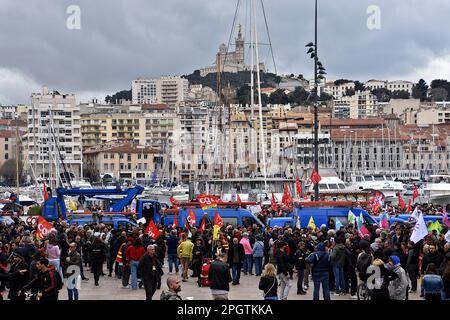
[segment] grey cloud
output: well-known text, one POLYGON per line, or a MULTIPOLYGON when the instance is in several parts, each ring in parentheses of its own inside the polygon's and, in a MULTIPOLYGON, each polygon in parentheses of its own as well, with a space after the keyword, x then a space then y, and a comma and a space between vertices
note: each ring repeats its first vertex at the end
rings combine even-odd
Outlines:
MULTIPOLYGON (((220 43, 227 42, 235 8, 236 1, 224 0, 94 0, 0 0, 0 68, 11 70, 24 74, 38 84, 47 84, 52 88, 69 92, 112 92, 130 87, 131 80, 138 76, 157 76, 167 74, 185 74, 213 62, 215 53, 220 43), (71 31, 66 28, 66 8, 72 4, 80 5, 82 29, 71 31)), ((354 0, 319 0, 319 55, 331 79, 343 77, 364 80, 372 78, 400 78, 426 65, 431 59, 447 55, 450 51, 450 38, 446 18, 450 12, 450 2, 445 0, 424 1, 354 0), (367 7, 374 4, 380 6, 382 30, 371 31, 366 28, 367 7)), ((312 75, 312 63, 305 53, 305 44, 313 39, 314 33, 313 16, 314 0, 264 0, 278 69, 282 73, 301 73, 308 77, 312 75)), ((16 89, 13 96, 7 92, 11 87, 0 86, 0 97, 5 100, 20 103, 29 101, 29 85, 24 85, 21 100, 16 89)), ((258 16, 260 42, 267 42, 263 26, 262 17, 258 16)), ((246 8, 243 4, 238 21, 248 28, 248 21, 245 17, 246 8)), ((266 47, 261 47, 261 55, 263 62, 268 56, 266 47)))

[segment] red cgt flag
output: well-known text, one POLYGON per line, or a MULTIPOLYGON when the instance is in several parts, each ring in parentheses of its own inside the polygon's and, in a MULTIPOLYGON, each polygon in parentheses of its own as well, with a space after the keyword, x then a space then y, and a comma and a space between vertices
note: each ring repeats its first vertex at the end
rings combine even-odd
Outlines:
POLYGON ((276 200, 273 192, 272 191, 271 207, 272 210, 276 212, 277 210, 278 209, 276 200))
POLYGON ((53 229, 54 231, 53 225, 47 221, 46 220, 46 219, 41 216, 39 216, 38 219, 38 225, 37 234, 36 234, 39 239, 41 239, 49 235, 49 234, 53 229))
POLYGON ((202 221, 199 229, 202 234, 205 232, 206 228, 206 219, 207 215, 204 215, 202 219, 202 221))
POLYGON ((221 229, 223 226, 223 220, 217 211, 215 214, 214 221, 214 225, 216 225, 220 227, 221 229))
POLYGON ((397 195, 398 199, 398 204, 400 209, 403 210, 405 209, 406 205, 400 193, 398 191, 397 195))
POLYGON ((298 197, 301 197, 301 193, 302 191, 300 182, 298 178, 296 180, 296 193, 298 197))
POLYGON ((242 204, 241 198, 240 197, 238 193, 237 196, 237 202, 240 207, 242 204))
POLYGON ((416 185, 414 183, 413 187, 413 191, 412 200, 414 202, 416 198, 420 197, 419 196, 419 192, 416 185))
POLYGON ((321 179, 321 176, 319 174, 316 170, 313 170, 312 174, 310 180, 311 178, 311 180, 315 185, 319 183, 321 179))
POLYGON ((170 200, 171 203, 174 208, 177 208, 178 202, 172 195, 169 200, 170 200))
POLYGON ((153 220, 154 219, 152 219, 147 227, 145 231, 145 234, 147 234, 154 240, 156 240, 161 233, 156 226, 153 220))

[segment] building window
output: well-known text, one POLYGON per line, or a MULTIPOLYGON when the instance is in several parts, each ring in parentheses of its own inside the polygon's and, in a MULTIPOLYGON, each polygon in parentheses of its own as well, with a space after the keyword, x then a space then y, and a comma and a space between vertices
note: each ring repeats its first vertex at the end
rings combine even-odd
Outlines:
POLYGON ((9 159, 9 157, 8 153, 5 153, 5 160, 9 159))
POLYGON ((108 170, 108 163, 105 163, 104 165, 104 169, 105 171, 108 170))

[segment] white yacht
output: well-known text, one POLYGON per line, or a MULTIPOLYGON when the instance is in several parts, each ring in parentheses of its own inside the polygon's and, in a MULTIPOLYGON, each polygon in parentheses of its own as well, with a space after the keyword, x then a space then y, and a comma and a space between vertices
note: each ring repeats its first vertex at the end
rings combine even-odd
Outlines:
POLYGON ((444 205, 450 203, 450 175, 430 175, 427 181, 422 189, 423 191, 421 198, 425 201, 435 204, 439 204, 444 205))
POLYGON ((369 174, 367 175, 356 175, 352 177, 351 187, 360 190, 374 190, 379 191, 383 193, 386 199, 392 198, 390 199, 396 198, 398 191, 402 194, 405 192, 405 188, 402 182, 395 180, 392 175, 376 174, 369 174))

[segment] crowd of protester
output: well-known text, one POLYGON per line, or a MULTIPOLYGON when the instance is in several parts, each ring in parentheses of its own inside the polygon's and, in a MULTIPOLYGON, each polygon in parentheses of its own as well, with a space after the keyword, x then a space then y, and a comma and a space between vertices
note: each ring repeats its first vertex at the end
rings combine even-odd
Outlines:
MULTIPOLYGON (((319 299, 321 291, 324 299, 330 299, 331 293, 356 298, 359 283, 369 282, 367 271, 370 266, 376 266, 380 271, 380 282, 369 289, 372 300, 406 300, 409 293, 418 291, 426 299, 450 299, 450 244, 444 239, 448 227, 444 227, 440 234, 434 231, 417 243, 410 241, 413 224, 407 223, 390 225, 387 231, 376 225, 365 225, 370 233, 361 239, 354 224, 349 224, 337 230, 332 219, 327 225, 299 229, 292 227, 261 228, 256 225, 237 226, 225 225, 222 229, 218 240, 213 240, 213 229, 210 220, 206 225, 206 230, 202 233, 195 227, 188 233, 183 229, 160 225, 161 235, 154 240, 144 233, 145 226, 115 229, 111 226, 101 223, 82 226, 71 225, 63 221, 53 222, 54 231, 42 239, 37 239, 37 226, 17 219, 9 227, 0 222, 0 297, 16 300, 32 299, 57 300, 65 278, 73 280, 73 285, 66 285, 68 300, 78 299, 81 281, 89 281, 88 270, 92 273, 94 285, 100 286, 102 277, 115 277, 121 281, 122 288, 134 290, 144 286, 146 299, 152 299, 156 290, 161 288, 161 280, 164 264, 168 264, 169 274, 179 273, 183 282, 193 278, 202 286, 202 268, 206 260, 211 263, 208 276, 213 299, 228 299, 229 285, 239 286, 241 274, 258 277, 260 290, 265 300, 287 299, 293 286, 297 294, 304 295, 309 290, 313 290, 313 299, 319 299), (74 265, 79 268, 79 275, 72 275, 74 265)), ((180 279, 171 275, 167 282, 169 290, 163 292, 161 299, 179 299, 180 279)), ((439 213, 440 207, 422 206, 423 211, 439 213)))

